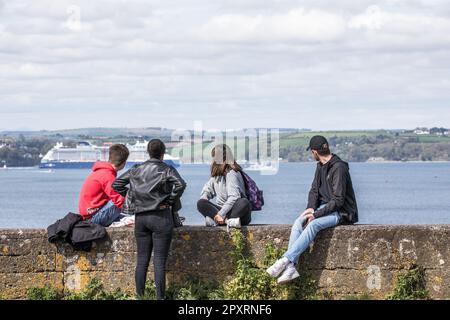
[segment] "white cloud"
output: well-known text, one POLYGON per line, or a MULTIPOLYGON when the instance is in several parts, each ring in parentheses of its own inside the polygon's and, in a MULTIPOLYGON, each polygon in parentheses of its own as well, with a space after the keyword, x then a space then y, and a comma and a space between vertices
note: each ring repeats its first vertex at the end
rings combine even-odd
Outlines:
POLYGON ((379 7, 374 5, 368 7, 364 13, 352 17, 347 25, 351 28, 360 29, 377 30, 381 29, 386 22, 386 18, 379 7))
POLYGON ((49 74, 47 69, 44 66, 35 64, 27 63, 26 64, 20 65, 17 71, 19 76, 30 77, 40 77, 45 76, 49 74))
POLYGON ((215 127, 263 126, 331 128, 414 127, 419 124, 450 126, 450 60, 450 2, 438 0, 365 0, 357 1, 305 0, 300 4, 293 0, 244 0, 240 1, 174 0, 130 1, 0 0, 0 127, 12 129, 16 127, 55 128, 105 125, 189 127, 196 120, 203 120, 215 127), (80 7, 80 29, 67 29, 68 9, 72 4, 80 7))
POLYGON ((211 41, 247 42, 271 42, 299 40, 310 41, 320 41, 333 40, 339 38, 345 31, 345 20, 339 15, 319 10, 307 10, 303 8, 296 8, 283 14, 255 15, 230 14, 215 16, 213 17, 197 31, 198 36, 204 40, 211 41))
POLYGON ((352 17, 348 24, 350 28, 372 30, 379 31, 381 34, 406 35, 413 37, 432 36, 444 36, 448 39, 448 35, 450 32, 450 18, 437 15, 438 14, 433 15, 425 13, 406 13, 390 12, 383 10, 378 6, 374 5, 368 7, 364 13, 352 17))

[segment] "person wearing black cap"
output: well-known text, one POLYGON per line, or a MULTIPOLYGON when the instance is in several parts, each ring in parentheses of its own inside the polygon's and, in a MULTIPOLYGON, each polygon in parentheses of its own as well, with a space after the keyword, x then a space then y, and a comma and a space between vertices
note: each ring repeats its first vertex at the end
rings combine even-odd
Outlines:
POLYGON ((313 183, 308 198, 308 203, 307 208, 294 223, 291 232, 288 249, 281 259, 277 260, 267 271, 272 277, 278 277, 278 283, 283 283, 291 281, 299 276, 296 267, 299 257, 309 246, 319 231, 336 226, 343 223, 352 224, 358 222, 358 212, 356 200, 349 171, 349 165, 336 155, 331 153, 327 139, 322 136, 314 136, 310 141, 309 147, 306 149, 311 151, 316 161, 318 162, 313 183))

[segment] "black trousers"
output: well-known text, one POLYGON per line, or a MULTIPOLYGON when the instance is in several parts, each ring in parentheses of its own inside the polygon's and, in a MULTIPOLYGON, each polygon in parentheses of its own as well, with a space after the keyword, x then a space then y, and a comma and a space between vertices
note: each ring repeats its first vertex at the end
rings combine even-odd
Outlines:
MULTIPOLYGON (((226 218, 241 218, 241 225, 246 225, 250 224, 251 220, 251 205, 249 201, 245 198, 239 198, 235 203, 232 208, 232 210, 228 213, 226 218)), ((209 217, 213 219, 218 212, 221 208, 221 207, 205 199, 200 199, 197 203, 197 208, 200 213, 205 217, 209 217)))
POLYGON ((152 252, 153 251, 154 274, 157 299, 165 299, 166 263, 172 239, 174 223, 170 209, 158 211, 150 211, 136 214, 135 219, 135 234, 137 246, 137 262, 135 272, 136 292, 138 296, 142 297, 144 293, 148 268, 152 252))

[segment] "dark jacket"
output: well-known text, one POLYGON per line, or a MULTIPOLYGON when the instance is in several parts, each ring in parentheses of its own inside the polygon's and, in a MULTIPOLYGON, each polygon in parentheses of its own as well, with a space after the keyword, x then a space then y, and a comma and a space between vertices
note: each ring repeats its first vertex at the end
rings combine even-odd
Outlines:
POLYGON ((315 219, 316 218, 330 214, 334 212, 339 212, 343 218, 343 222, 352 224, 358 222, 358 210, 355 196, 349 171, 349 165, 338 157, 337 155, 333 155, 332 159, 327 164, 327 177, 326 181, 321 181, 320 173, 322 164, 319 162, 316 169, 315 176, 308 198, 308 208, 312 208, 317 211, 314 214, 315 219), (321 183, 325 183, 327 186, 329 199, 327 199, 326 205, 321 209, 317 210, 321 204, 319 190, 321 183))
POLYGON ((48 240, 49 242, 54 243, 60 241, 64 241, 70 244, 73 248, 77 250, 90 251, 93 241, 104 238, 106 235, 106 230, 103 226, 85 221, 82 221, 83 219, 81 215, 73 213, 68 213, 64 218, 57 221, 47 228, 48 240))
POLYGON ((120 176, 113 182, 112 187, 119 193, 126 197, 122 212, 130 214, 136 214, 147 211, 159 210, 164 209, 164 206, 171 206, 178 205, 179 210, 179 200, 186 187, 186 184, 177 171, 177 170, 158 159, 153 158, 143 163, 135 166, 120 176))

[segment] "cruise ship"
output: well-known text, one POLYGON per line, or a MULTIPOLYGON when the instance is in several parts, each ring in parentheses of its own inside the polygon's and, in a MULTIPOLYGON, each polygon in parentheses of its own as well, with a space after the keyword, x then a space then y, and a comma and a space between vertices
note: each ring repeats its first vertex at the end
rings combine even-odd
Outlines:
MULTIPOLYGON (((60 141, 42 158, 39 168, 52 169, 90 169, 96 161, 108 161, 109 151, 109 146, 96 146, 86 141, 82 141, 74 148, 65 147, 60 141)), ((132 145, 126 144, 130 152, 126 167, 130 167, 136 164, 139 164, 149 159, 147 148, 148 141, 143 141, 132 145)), ((176 168, 180 166, 180 159, 172 156, 166 153, 164 157, 164 162, 176 168)))

